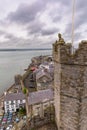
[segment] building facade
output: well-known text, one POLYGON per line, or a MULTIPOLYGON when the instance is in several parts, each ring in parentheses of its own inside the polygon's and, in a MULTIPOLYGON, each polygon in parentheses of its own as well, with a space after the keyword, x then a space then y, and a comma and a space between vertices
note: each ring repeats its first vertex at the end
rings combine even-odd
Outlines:
POLYGON ((26 105, 27 115, 30 117, 37 116, 44 117, 44 112, 46 108, 51 106, 54 105, 54 99, 53 90, 51 89, 46 89, 48 90, 43 90, 35 92, 29 93, 28 100, 27 98, 26 105))
POLYGON ((23 93, 9 93, 5 95, 4 102, 4 107, 5 113, 10 112, 14 112, 18 111, 20 107, 25 107, 25 101, 26 103, 25 96, 23 93))
POLYGON ((53 84, 53 80, 49 72, 43 69, 37 73, 36 76, 36 86, 37 90, 42 90, 52 88, 53 84))
POLYGON ((87 41, 83 41, 79 44, 79 48, 75 51, 73 55, 72 54, 71 49, 71 45, 69 44, 65 44, 65 42, 63 41, 55 41, 57 42, 53 44, 53 55, 55 67, 54 70, 54 79, 55 95, 55 99, 54 97, 55 103, 55 109, 56 121, 58 128, 58 130, 87 130, 87 41))

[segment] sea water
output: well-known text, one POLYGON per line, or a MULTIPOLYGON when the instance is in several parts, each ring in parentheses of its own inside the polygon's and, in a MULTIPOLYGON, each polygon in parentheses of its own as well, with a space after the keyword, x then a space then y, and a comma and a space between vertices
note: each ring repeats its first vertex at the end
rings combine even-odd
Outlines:
POLYGON ((0 51, 0 95, 8 88, 14 83, 14 76, 17 74, 21 74, 21 76, 24 72, 24 68, 25 70, 29 65, 31 62, 31 58, 36 56, 45 55, 51 55, 52 53, 52 51, 50 50, 33 50, 35 51, 31 50, 33 51, 0 51))

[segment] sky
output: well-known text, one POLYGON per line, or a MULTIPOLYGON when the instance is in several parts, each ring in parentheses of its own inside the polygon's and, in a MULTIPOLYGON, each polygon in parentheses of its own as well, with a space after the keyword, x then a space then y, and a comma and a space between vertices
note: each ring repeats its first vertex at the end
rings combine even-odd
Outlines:
MULTIPOLYGON (((58 39, 58 33, 61 33, 66 42, 69 42, 70 44, 72 37, 72 10, 73 0, 0 0, 0 48, 51 48, 53 43, 58 39)), ((77 46, 80 41, 82 40, 86 40, 87 38, 87 23, 86 25, 87 19, 87 0, 75 0, 75 7, 74 30, 74 46, 77 46)))

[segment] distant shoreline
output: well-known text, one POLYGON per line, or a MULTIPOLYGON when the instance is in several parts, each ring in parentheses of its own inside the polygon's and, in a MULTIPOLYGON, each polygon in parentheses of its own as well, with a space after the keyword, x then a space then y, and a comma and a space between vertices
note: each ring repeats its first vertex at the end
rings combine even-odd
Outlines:
POLYGON ((35 49, 31 48, 32 49, 0 49, 0 52, 5 51, 33 51, 46 50, 53 50, 50 48, 41 48, 37 49, 39 48, 35 49))

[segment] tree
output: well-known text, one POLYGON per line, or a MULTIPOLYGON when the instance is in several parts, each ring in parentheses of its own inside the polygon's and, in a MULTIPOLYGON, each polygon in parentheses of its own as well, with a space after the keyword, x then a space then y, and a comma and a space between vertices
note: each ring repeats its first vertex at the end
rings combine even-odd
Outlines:
POLYGON ((22 93, 27 94, 27 90, 24 86, 23 91, 24 92, 22 93))
POLYGON ((24 115, 26 114, 26 109, 22 107, 19 109, 19 114, 23 116, 24 115))

